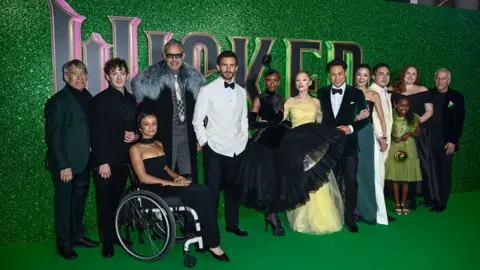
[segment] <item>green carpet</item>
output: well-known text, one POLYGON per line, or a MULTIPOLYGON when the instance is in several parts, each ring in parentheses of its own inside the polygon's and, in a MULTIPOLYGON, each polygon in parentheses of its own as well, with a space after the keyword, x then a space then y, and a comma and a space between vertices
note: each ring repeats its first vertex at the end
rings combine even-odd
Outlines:
MULTIPOLYGON (((478 269, 480 234, 478 232, 480 221, 477 208, 480 203, 480 193, 453 194, 445 213, 432 213, 425 209, 414 211, 408 216, 399 216, 398 221, 388 226, 370 226, 359 222, 360 233, 351 235, 345 227, 341 232, 331 235, 316 236, 294 233, 287 227, 287 237, 275 237, 270 234, 265 233, 262 217, 241 218, 241 226, 250 232, 249 237, 240 238, 222 231, 222 245, 233 262, 225 263, 214 260, 209 254, 194 253, 197 258, 197 266, 193 269, 266 269, 293 269, 297 270, 308 269, 384 269, 389 270, 402 269, 478 269)), ((61 269, 66 270, 87 269, 91 270, 150 269, 184 269, 180 246, 176 245, 166 257, 160 261, 149 263, 140 262, 128 256, 121 248, 117 247, 115 258, 105 259, 100 255, 100 248, 90 249, 76 249, 80 259, 67 262, 55 254, 55 246, 53 242, 21 244, 0 247, 0 269, 61 269)))

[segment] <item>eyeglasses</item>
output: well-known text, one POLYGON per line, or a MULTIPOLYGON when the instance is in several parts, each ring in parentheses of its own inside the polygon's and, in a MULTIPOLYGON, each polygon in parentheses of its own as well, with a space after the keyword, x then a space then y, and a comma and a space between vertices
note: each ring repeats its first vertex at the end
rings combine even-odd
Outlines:
POLYGON ((388 73, 378 72, 380 73, 376 73, 376 75, 380 76, 384 77, 382 76, 390 77, 391 75, 392 74, 388 73))
POLYGON ((171 53, 166 53, 166 57, 170 59, 174 58, 174 57, 178 59, 183 57, 183 53, 179 53, 175 54, 171 53))

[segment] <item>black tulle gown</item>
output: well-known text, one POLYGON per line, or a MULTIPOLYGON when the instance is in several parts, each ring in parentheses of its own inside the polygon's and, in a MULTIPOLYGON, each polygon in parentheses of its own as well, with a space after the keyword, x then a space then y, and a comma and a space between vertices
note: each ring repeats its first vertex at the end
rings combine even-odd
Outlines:
POLYGON ((282 121, 284 116, 283 105, 273 96, 262 101, 262 94, 260 97, 262 102, 259 114, 261 121, 256 122, 250 121, 250 126, 258 128, 258 132, 253 136, 245 151, 237 158, 228 177, 228 181, 234 184, 237 195, 241 203, 250 208, 266 212, 280 212, 293 209, 309 201, 309 193, 317 190, 327 182, 330 170, 334 168, 340 158, 343 151, 345 135, 337 130, 314 123, 304 124, 292 129, 290 122, 282 121))

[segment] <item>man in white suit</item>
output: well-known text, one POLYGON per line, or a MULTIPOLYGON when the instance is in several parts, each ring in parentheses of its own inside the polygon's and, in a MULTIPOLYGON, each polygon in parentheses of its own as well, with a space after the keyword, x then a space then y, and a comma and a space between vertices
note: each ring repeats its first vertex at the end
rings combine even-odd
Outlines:
POLYGON ((216 209, 218 208, 220 193, 224 189, 226 231, 241 236, 248 236, 247 232, 239 227, 239 202, 226 182, 226 177, 235 157, 241 154, 245 149, 248 139, 248 119, 247 98, 245 89, 235 83, 233 78, 238 67, 237 55, 231 51, 224 51, 217 57, 217 69, 221 77, 201 88, 196 101, 192 124, 194 128, 199 146, 204 148, 204 161, 205 183, 211 190, 216 209), (207 117, 207 126, 203 125, 207 117))
POLYGON ((375 153, 378 157, 375 168, 380 173, 376 173, 375 185, 376 199, 378 208, 377 211, 377 223, 387 225, 389 221, 395 221, 395 219, 387 216, 384 195, 385 171, 385 164, 390 146, 391 140, 391 133, 393 120, 392 117, 392 111, 391 96, 387 91, 387 86, 390 81, 390 69, 388 65, 384 63, 379 63, 372 68, 372 79, 375 81, 370 85, 370 89, 378 93, 380 97, 386 128, 386 134, 383 134, 379 117, 375 110, 373 111, 372 116, 374 127, 375 135, 377 139, 377 146, 379 151, 375 153))

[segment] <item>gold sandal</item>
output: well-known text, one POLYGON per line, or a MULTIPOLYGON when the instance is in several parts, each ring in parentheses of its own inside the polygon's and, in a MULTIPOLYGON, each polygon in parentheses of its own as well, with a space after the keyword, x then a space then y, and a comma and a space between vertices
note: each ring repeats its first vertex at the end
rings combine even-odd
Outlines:
POLYGON ((401 210, 403 214, 404 215, 408 215, 410 212, 410 210, 404 206, 406 205, 404 204, 399 205, 401 206, 401 210))
POLYGON ((402 215, 403 213, 402 209, 400 204, 394 204, 394 210, 397 215, 402 215))

